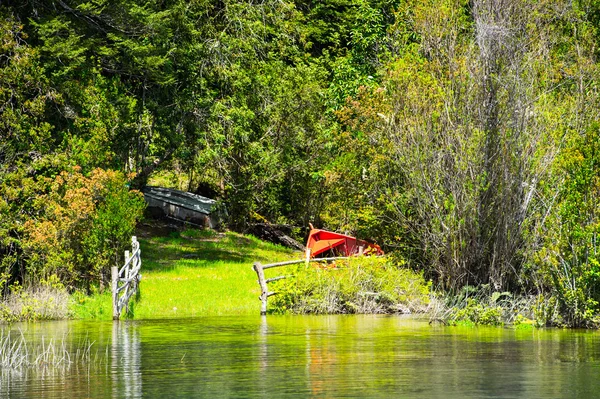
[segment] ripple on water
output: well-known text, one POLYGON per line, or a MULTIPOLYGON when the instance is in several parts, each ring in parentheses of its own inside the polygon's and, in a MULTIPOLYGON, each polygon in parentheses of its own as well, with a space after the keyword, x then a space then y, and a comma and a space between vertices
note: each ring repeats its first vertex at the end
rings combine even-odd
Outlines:
POLYGON ((50 341, 61 344, 74 360, 78 351, 93 341, 88 359, 60 366, 48 365, 18 369, 2 368, 0 375, 0 398, 104 398, 109 397, 228 398, 381 397, 500 398, 596 397, 600 389, 600 341, 599 333, 591 331, 563 330, 536 330, 522 331, 503 328, 468 328, 433 326, 420 319, 392 316, 270 316, 264 317, 222 317, 147 321, 103 322, 52 322, 10 326, 11 334, 22 334, 32 349, 50 341))

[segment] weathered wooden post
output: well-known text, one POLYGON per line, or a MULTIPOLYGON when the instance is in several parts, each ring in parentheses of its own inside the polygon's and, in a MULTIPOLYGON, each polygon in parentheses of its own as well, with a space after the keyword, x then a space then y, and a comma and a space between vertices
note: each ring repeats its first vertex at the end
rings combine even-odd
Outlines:
POLYGON ((134 253, 136 252, 139 247, 139 243, 136 236, 132 236, 132 249, 134 253))
POLYGON ((268 290, 267 283, 265 279, 264 271, 261 262, 254 262, 253 268, 256 272, 258 277, 259 283, 261 290, 261 294, 259 298, 261 301, 261 308, 260 315, 266 315, 267 310, 267 306, 268 290))
POLYGON ((307 247, 305 253, 305 268, 308 268, 309 266, 311 253, 311 249, 307 247))
POLYGON ((113 320, 119 320, 120 316, 120 311, 118 305, 118 286, 119 270, 117 266, 113 266, 111 269, 111 278, 112 296, 113 316, 113 320))
POLYGON ((138 241, 136 236, 132 236, 132 247, 135 254, 135 259, 131 262, 133 262, 133 269, 138 270, 136 273, 134 284, 134 291, 137 293, 139 282, 141 278, 141 274, 140 274, 138 269, 141 269, 141 254, 140 245, 138 241))
MULTIPOLYGON (((130 264, 126 267, 125 268, 124 273, 124 277, 125 279, 129 279, 129 275, 131 268, 131 263, 129 263, 130 264)), ((124 252, 125 264, 127 265, 129 261, 131 256, 130 257, 130 252, 129 250, 125 250, 124 252)))

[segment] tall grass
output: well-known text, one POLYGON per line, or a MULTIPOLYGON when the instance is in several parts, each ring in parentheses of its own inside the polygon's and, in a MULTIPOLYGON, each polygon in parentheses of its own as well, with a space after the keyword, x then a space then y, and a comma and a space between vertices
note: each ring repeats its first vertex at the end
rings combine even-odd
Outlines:
POLYGON ((430 284, 426 282, 422 275, 400 265, 387 258, 358 257, 342 261, 336 261, 336 265, 324 267, 315 264, 307 268, 303 265, 296 270, 290 278, 278 281, 272 290, 279 293, 270 300, 270 310, 275 313, 314 314, 329 314, 350 313, 373 314, 401 313, 405 314, 426 312, 428 306, 430 293, 430 284))
POLYGON ((48 341, 43 336, 40 344, 36 344, 27 341, 21 331, 16 338, 14 334, 2 332, 0 335, 0 368, 3 370, 21 371, 26 369, 53 368, 67 369, 76 364, 87 364, 91 362, 92 358, 92 350, 93 342, 87 341, 81 342, 75 350, 73 354, 67 344, 65 339, 58 341, 52 338, 48 341))
POLYGON ((38 285, 25 288, 18 286, 13 286, 8 294, 0 303, 0 320, 8 322, 24 321, 29 320, 50 320, 63 319, 68 316, 68 310, 69 296, 66 290, 46 285, 38 285))

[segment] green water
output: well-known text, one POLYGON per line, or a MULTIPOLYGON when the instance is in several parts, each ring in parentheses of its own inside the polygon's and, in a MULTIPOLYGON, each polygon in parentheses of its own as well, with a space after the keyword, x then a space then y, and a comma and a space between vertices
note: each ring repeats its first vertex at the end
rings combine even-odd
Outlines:
POLYGON ((61 342, 75 357, 86 342, 93 342, 89 361, 65 367, 48 366, 37 369, 14 370, 2 369, 0 377, 0 398, 135 398, 139 397, 174 398, 255 398, 354 397, 377 398, 413 397, 459 398, 600 398, 600 333, 595 331, 551 330, 520 330, 497 328, 466 328, 430 326, 427 322, 409 318, 368 316, 274 317, 224 317, 111 323, 95 322, 54 322, 12 326, 13 333, 20 329, 29 342, 61 342))

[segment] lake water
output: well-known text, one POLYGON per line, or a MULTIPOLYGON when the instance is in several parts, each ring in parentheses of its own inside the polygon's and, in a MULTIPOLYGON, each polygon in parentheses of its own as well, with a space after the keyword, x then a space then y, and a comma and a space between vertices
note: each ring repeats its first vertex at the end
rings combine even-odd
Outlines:
POLYGON ((43 367, 39 369, 0 370, 0 398, 135 398, 139 397, 162 398, 334 398, 353 397, 376 398, 600 398, 600 333, 596 331, 568 330, 520 330, 501 328, 467 328, 435 326, 414 318, 370 316, 269 316, 261 318, 257 316, 110 322, 56 322, 15 325, 10 328, 13 334, 20 330, 27 340, 48 344, 49 340, 67 347, 74 359, 87 342, 93 342, 89 362, 68 367, 43 367))

